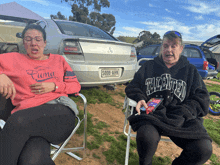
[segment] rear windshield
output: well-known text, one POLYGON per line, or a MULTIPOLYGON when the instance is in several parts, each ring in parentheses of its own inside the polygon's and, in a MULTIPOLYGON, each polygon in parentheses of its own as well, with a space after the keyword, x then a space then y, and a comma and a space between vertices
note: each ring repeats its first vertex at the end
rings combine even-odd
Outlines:
POLYGON ((150 47, 146 47, 140 50, 139 49, 139 54, 142 55, 155 55, 153 53, 156 47, 154 46, 148 46, 150 47))
POLYGON ((204 52, 206 58, 213 58, 213 54, 209 51, 207 50, 202 51, 204 52))
POLYGON ((79 36, 88 37, 104 39, 111 40, 116 40, 108 34, 102 30, 96 27, 87 25, 86 24, 76 23, 78 22, 73 22, 57 21, 55 19, 55 21, 63 34, 75 36, 79 36))

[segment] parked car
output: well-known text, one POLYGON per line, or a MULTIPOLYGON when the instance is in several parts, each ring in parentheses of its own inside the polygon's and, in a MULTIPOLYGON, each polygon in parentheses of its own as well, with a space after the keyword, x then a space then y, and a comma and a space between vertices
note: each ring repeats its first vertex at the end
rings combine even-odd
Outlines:
MULTIPOLYGON (((133 44, 122 42, 112 36, 106 32, 96 27, 87 24, 71 21, 63 20, 43 19, 45 20, 40 20, 35 23, 39 25, 45 29, 47 36, 47 45, 44 52, 46 54, 48 53, 59 54, 63 56, 69 64, 75 73, 81 85, 84 87, 112 84, 125 83, 132 79, 136 69, 137 57, 135 48, 133 44)), ((25 50, 21 41, 18 45, 18 51, 25 54, 25 50)), ((21 39, 21 33, 17 33, 16 36, 21 39)))
MULTIPOLYGON (((185 44, 185 46, 181 55, 186 56, 189 62, 195 66, 203 79, 208 79, 217 78, 218 71, 217 70, 219 63, 215 58, 214 54, 209 50, 210 48, 215 46, 219 44, 220 42, 220 35, 216 35, 203 43, 200 46, 192 44, 185 44)), ((139 60, 142 58, 148 58, 148 60, 150 60, 159 55, 160 49, 161 44, 157 44, 155 45, 150 45, 143 48, 137 51, 137 59, 139 60)), ((141 61, 138 65, 142 65, 145 61, 141 61)))

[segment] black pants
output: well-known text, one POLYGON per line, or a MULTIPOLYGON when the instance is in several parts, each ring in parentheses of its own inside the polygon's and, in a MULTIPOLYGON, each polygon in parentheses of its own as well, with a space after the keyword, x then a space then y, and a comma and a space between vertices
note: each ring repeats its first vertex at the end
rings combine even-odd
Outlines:
POLYGON ((71 133, 75 126, 75 116, 74 112, 67 107, 63 105, 59 104, 43 104, 43 105, 23 110, 16 112, 9 117, 3 129, 0 133, 0 164, 3 165, 54 165, 54 163, 50 157, 50 143, 58 144, 64 141, 71 133))
MULTIPOLYGON (((178 146, 183 149, 183 150, 180 156, 173 161, 172 165, 201 165, 205 163, 210 157, 212 153, 212 145, 210 140, 206 139, 185 139, 174 137, 170 137, 171 140, 178 146)), ((154 126, 150 123, 147 124, 142 126, 138 129, 137 134, 136 140, 137 142, 137 148, 139 156, 139 164, 142 165, 152 165, 152 158, 156 151, 158 144, 160 140, 161 136, 159 129, 154 126)))

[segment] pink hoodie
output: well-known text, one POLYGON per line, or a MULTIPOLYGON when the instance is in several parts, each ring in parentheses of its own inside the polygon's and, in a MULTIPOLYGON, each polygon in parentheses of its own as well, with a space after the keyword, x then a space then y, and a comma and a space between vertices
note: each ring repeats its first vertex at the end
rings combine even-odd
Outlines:
POLYGON ((30 59, 27 55, 13 52, 13 53, 0 54, 0 73, 4 73, 11 79, 14 84, 16 90, 16 94, 14 100, 12 100, 12 105, 16 106, 11 113, 13 113, 19 110, 25 109, 41 105, 49 101, 57 98, 61 96, 66 96, 69 94, 77 93, 80 91, 81 87, 74 73, 69 65, 61 55, 49 54, 49 58, 45 60, 36 60, 30 59), (42 82, 54 82, 58 88, 55 91, 43 94, 35 94, 31 92, 30 84, 40 83, 42 82))

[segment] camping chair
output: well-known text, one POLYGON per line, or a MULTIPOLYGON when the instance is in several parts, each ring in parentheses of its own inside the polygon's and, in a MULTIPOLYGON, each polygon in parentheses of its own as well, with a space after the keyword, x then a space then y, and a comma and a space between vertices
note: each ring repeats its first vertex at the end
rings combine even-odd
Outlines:
MULTIPOLYGON (((87 101, 84 95, 79 93, 75 96, 80 96, 82 98, 84 105, 84 114, 82 120, 80 120, 78 116, 76 116, 77 120, 76 126, 75 127, 72 132, 69 136, 61 145, 56 145, 52 144, 50 145, 56 149, 51 149, 52 160, 54 161, 59 154, 59 153, 64 152, 70 156, 78 160, 82 160, 82 158, 72 153, 74 151, 78 151, 83 150, 83 157, 87 156, 86 155, 86 150, 87 132, 87 101), (82 147, 68 148, 64 148, 76 131, 79 127, 82 122, 84 122, 84 126, 83 141, 82 147)), ((6 122, 4 120, 0 119, 0 126, 2 130, 6 122)))
MULTIPOLYGON (((126 95, 125 97, 123 109, 125 109, 125 115, 124 126, 123 131, 124 133, 127 137, 126 155, 125 158, 125 165, 128 165, 129 157, 130 141, 131 137, 136 137, 136 134, 131 133, 131 127, 128 122, 127 118, 131 115, 132 115, 137 104, 137 102, 131 99, 129 99, 126 95), (128 125, 128 130, 127 128, 128 125)), ((171 140, 167 138, 162 137, 161 140, 162 141, 171 142, 171 140)))
MULTIPOLYGON (((125 109, 125 115, 124 126, 123 131, 124 133, 127 137, 126 156, 125 154, 125 165, 128 165, 129 157, 130 141, 131 137, 136 137, 136 134, 132 134, 131 131, 131 127, 128 122, 127 118, 131 115, 132 115, 137 104, 137 102, 131 99, 130 99, 126 96, 125 95, 124 106, 123 104, 123 109, 125 109), (127 128, 128 125, 128 130, 127 128)), ((142 58, 140 59, 139 59, 136 65, 136 72, 138 71, 141 66, 139 64, 141 61, 146 60, 154 60, 150 58, 142 58)), ((161 141, 164 141, 171 142, 171 140, 166 138, 161 138, 161 141)))

